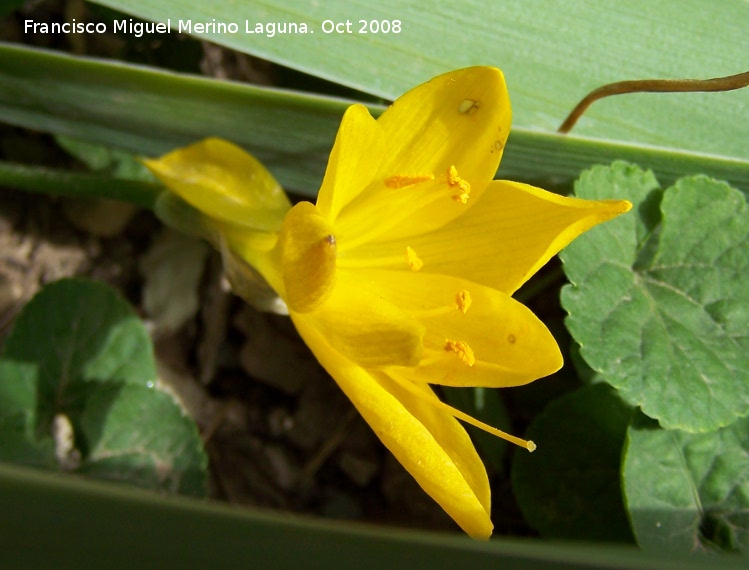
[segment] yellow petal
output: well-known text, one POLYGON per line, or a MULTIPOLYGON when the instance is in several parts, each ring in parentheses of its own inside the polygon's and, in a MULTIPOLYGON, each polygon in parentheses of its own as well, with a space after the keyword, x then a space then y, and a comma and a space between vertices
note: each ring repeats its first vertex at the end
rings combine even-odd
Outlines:
POLYGON ((545 325, 526 307, 505 293, 451 276, 401 271, 375 270, 362 270, 360 277, 378 285, 380 296, 419 319, 426 329, 423 358, 417 369, 401 371, 404 375, 418 381, 451 386, 470 386, 503 387, 522 385, 557 371, 564 363, 557 343, 545 325), (456 296, 470 294, 471 304, 464 312, 456 296))
POLYGON ((328 223, 318 212, 315 206, 308 202, 300 202, 289 211, 283 222, 278 242, 278 252, 281 262, 281 268, 285 292, 284 297, 291 310, 298 312, 306 312, 314 310, 332 293, 336 278, 336 240, 328 223))
POLYGON ((579 235, 596 225, 628 211, 632 205, 622 200, 596 201, 565 197, 520 183, 504 181, 493 181, 479 201, 463 216, 434 232, 410 238, 406 241, 395 240, 362 246, 351 252, 341 264, 350 267, 376 266, 403 269, 401 261, 403 248, 406 244, 416 250, 424 265, 420 273, 441 273, 461 277, 511 294, 515 291, 554 255, 579 235))
POLYGON ((143 160, 144 164, 174 193, 210 218, 261 231, 277 231, 290 204, 283 190, 268 171, 253 157, 235 145, 217 138, 209 138, 185 148, 174 151, 155 160, 143 160))
POLYGON ((488 538, 493 530, 489 515, 489 486, 483 466, 463 428, 449 415, 436 409, 432 410, 425 404, 379 373, 377 378, 341 355, 330 346, 325 338, 314 326, 307 315, 292 315, 297 329, 323 366, 336 381, 380 439, 430 496, 470 535, 477 538, 488 538))
POLYGON ((309 319, 327 339, 328 343, 344 356, 362 366, 371 368, 396 365, 401 366, 416 366, 422 358, 424 329, 420 322, 398 306, 376 294, 363 282, 349 272, 338 272, 333 292, 318 309, 309 314, 309 319))
POLYGON ((387 147, 378 171, 368 188, 343 208, 335 225, 343 244, 348 236, 359 236, 358 242, 386 235, 391 239, 422 233, 441 226, 466 212, 480 196, 495 173, 509 132, 511 117, 509 100, 503 76, 498 69, 487 67, 473 67, 452 72, 435 78, 400 97, 377 121, 384 133, 387 147), (411 179, 426 181, 408 186, 401 186, 400 182, 411 179), (454 199, 465 193, 468 199, 454 199))
POLYGON ((380 165, 385 149, 384 134, 381 127, 371 116, 365 106, 356 104, 349 107, 343 117, 328 163, 324 179, 318 195, 317 206, 320 214, 328 219, 330 223, 334 223, 339 211, 349 202, 365 189, 375 175, 380 165))
POLYGON ((473 185, 480 187, 492 179, 498 167, 511 122, 511 108, 504 78, 500 70, 492 67, 471 67, 440 75, 408 92, 394 102, 378 120, 388 142, 388 153, 381 166, 381 174, 404 174, 416 166, 421 170, 442 174, 455 165, 461 176, 473 185))

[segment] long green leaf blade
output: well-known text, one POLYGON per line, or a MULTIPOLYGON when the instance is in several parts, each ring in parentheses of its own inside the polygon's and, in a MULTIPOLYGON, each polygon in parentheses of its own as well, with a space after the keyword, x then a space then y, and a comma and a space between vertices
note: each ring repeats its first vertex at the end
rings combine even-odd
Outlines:
POLYGON ((5 565, 14 568, 107 568, 112 570, 133 568, 135 560, 139 568, 162 568, 166 559, 170 566, 219 569, 245 567, 283 569, 314 568, 368 569, 461 568, 513 568, 519 570, 552 570, 588 568, 682 570, 734 569, 745 568, 745 561, 728 555, 703 558, 640 552, 636 549, 579 543, 557 544, 528 540, 473 541, 463 536, 386 529, 322 521, 181 498, 177 499, 120 486, 57 476, 35 470, 0 463, 0 541, 5 565))
MULTIPOLYGON (((316 195, 336 130, 348 102, 340 99, 256 87, 100 60, 68 56, 64 54, 0 43, 0 121, 46 132, 68 135, 146 155, 157 155, 208 136, 220 136, 244 146, 264 162, 285 187, 309 196, 316 195)), ((505 178, 529 180, 545 185, 571 183, 584 168, 620 157, 653 169, 662 181, 669 182, 685 174, 702 172, 728 181, 740 189, 749 189, 749 159, 727 158, 696 153, 595 140, 517 128, 512 131, 498 176, 505 178)), ((371 107, 373 114, 381 113, 382 107, 371 107)))
MULTIPOLYGON (((191 21, 193 35, 391 100, 410 88, 448 70, 477 64, 499 66, 506 73, 514 107, 515 125, 547 131, 555 130, 570 110, 589 91, 604 84, 625 79, 662 78, 711 78, 746 71, 748 4, 745 0, 723 0, 718 4, 701 0, 631 0, 627 2, 570 0, 562 4, 543 0, 505 0, 501 2, 429 0, 381 0, 373 3, 313 2, 306 0, 260 0, 210 4, 199 0, 96 0, 103 4, 150 20, 169 21, 176 32, 180 21, 191 21), (208 27, 204 33, 194 32, 196 22, 237 23, 238 31, 234 34, 208 27), (291 33, 291 24, 306 24, 309 33, 291 33), (252 31, 260 22, 266 33, 246 33, 248 25, 252 31), (325 34, 334 23, 352 23, 325 34), (393 33, 392 21, 400 21, 400 33, 393 33), (384 21, 390 22, 390 33, 383 33, 384 21)), ((749 152, 747 109, 749 90, 723 94, 640 95, 615 98, 595 104, 576 130, 582 135, 745 158, 749 152)))
POLYGON ((112 62, 67 56, 60 53, 32 49, 0 43, 0 120, 23 127, 72 136, 129 150, 144 155, 157 155, 207 136, 219 136, 243 145, 265 163, 286 186, 304 189, 312 180, 315 193, 339 122, 347 103, 340 100, 266 89, 112 62))

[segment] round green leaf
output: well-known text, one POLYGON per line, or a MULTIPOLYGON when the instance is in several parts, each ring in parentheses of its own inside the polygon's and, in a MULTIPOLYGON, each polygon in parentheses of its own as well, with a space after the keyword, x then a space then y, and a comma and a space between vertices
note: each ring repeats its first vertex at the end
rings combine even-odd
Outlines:
POLYGON ((625 499, 636 538, 641 547, 661 551, 689 551, 719 548, 749 552, 749 419, 744 418, 727 427, 711 433, 691 434, 678 430, 661 430, 651 422, 637 421, 628 431, 623 470, 625 499))
MULTIPOLYGON (((54 441, 49 437, 37 438, 34 433, 33 425, 29 417, 30 411, 15 410, 11 413, 6 413, 2 410, 0 414, 0 461, 12 462, 49 468, 56 468, 54 441)), ((6 371, 0 361, 0 379, 6 371)))
POLYGON ((586 233, 565 249, 562 255, 565 271, 572 285, 562 290, 562 304, 569 314, 566 322, 587 363, 620 391, 623 398, 660 422, 661 426, 695 432, 710 431, 729 424, 749 412, 749 219, 743 194, 727 185, 701 176, 680 179, 674 186, 661 193, 652 174, 620 162, 609 168, 597 167, 583 174, 576 186, 576 195, 586 198, 627 198, 634 204, 633 211, 586 233))
POLYGON ((28 438, 50 437, 54 417, 58 414, 74 414, 80 406, 80 385, 85 381, 137 383, 146 387, 156 379, 155 363, 150 339, 140 320, 124 299, 104 284, 82 279, 64 279, 45 286, 25 307, 17 319, 0 355, 0 419, 23 416, 28 438))
POLYGON ((189 417, 185 416, 169 395, 152 388, 125 384, 100 385, 91 384, 85 406, 77 421, 81 440, 86 446, 83 460, 76 472, 100 479, 124 481, 144 487, 197 496, 205 496, 207 491, 207 459, 195 424, 189 417))
POLYGON ((29 302, 17 320, 0 356, 0 459, 83 473, 100 478, 126 481, 144 487, 202 496, 206 491, 206 459, 196 427, 169 396, 153 388, 156 377, 155 363, 150 339, 137 315, 115 291, 103 284, 79 279, 66 279, 47 286, 29 302))
POLYGON ((616 395, 609 385, 597 384, 582 388, 551 403, 532 423, 526 435, 539 445, 535 453, 516 453, 512 469, 512 480, 518 502, 527 521, 545 537, 569 539, 619 541, 633 541, 623 506, 620 485, 620 465, 621 451, 631 411, 616 395))
POLYGON ((64 402, 69 389, 81 381, 114 381, 147 385, 157 379, 151 341, 139 318, 125 300, 104 284, 82 279, 64 279, 46 286, 26 305, 4 345, 0 358, 16 362, 33 364, 34 370, 27 379, 35 384, 40 409, 50 414, 64 402))

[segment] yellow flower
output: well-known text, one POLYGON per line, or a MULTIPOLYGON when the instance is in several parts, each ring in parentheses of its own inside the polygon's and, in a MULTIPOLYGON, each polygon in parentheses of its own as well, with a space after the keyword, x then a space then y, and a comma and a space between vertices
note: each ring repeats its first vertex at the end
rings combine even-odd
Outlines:
POLYGON ((524 184, 493 180, 509 132, 511 112, 503 75, 495 68, 473 67, 439 76, 403 95, 375 121, 363 105, 353 105, 344 113, 316 205, 304 201, 291 208, 276 182, 257 161, 228 143, 213 138, 147 163, 174 193, 166 195, 157 209, 168 223, 210 238, 223 252, 228 274, 237 292, 252 301, 257 292, 256 271, 285 302, 299 334, 387 447, 421 485, 470 536, 487 538, 491 533, 489 484, 485 468, 457 417, 532 450, 536 446, 485 425, 439 401, 429 385, 503 387, 522 385, 557 371, 563 363, 558 346, 546 327, 511 295, 552 256, 582 232, 631 208, 627 201, 588 201, 562 197, 524 184))

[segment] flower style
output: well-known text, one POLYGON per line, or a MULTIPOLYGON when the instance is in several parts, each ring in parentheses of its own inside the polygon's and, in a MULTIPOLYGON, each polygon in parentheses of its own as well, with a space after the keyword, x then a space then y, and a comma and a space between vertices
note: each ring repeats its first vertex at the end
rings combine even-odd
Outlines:
POLYGON ((563 363, 559 348, 547 328, 511 295, 550 258, 582 232, 631 208, 626 201, 589 201, 563 197, 520 183, 493 180, 509 133, 511 113, 504 77, 496 68, 474 67, 441 75, 403 95, 375 121, 363 105, 351 105, 343 117, 316 203, 302 202, 292 207, 278 184, 255 159, 229 143, 213 138, 146 163, 170 189, 156 209, 168 223, 207 237, 223 252, 227 273, 236 291, 252 302, 258 290, 258 273, 285 303, 299 334, 387 447, 419 483, 469 535, 486 538, 491 534, 489 482, 484 466, 458 418, 533 450, 534 444, 498 431, 442 403, 429 385, 503 387, 522 385, 557 371, 563 363))

